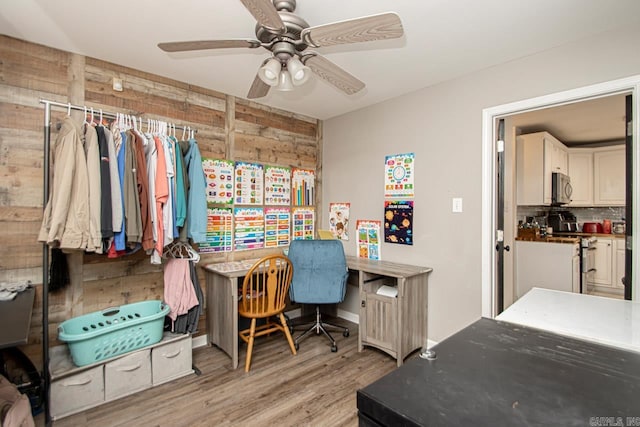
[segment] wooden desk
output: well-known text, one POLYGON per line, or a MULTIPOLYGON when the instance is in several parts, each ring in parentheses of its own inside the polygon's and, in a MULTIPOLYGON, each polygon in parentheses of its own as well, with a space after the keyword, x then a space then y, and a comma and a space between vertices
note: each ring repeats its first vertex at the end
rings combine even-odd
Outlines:
MULTIPOLYGON (((348 269, 357 273, 361 299, 358 351, 362 351, 365 345, 379 348, 397 359, 398 367, 408 354, 425 344, 427 336, 427 275, 433 269, 381 261, 377 261, 347 256, 348 269), (395 298, 378 295, 375 291, 384 283, 396 287, 399 295, 395 298)), ((256 260, 246 260, 223 263, 215 263, 204 266, 207 290, 207 325, 209 342, 221 349, 231 357, 233 370, 238 367, 238 287, 240 283, 238 279, 242 279, 256 260)))
POLYGON ((399 368, 357 392, 357 398, 360 426, 490 426, 577 426, 600 425, 636 425, 640 420, 640 354, 523 326, 489 319, 481 319, 436 345, 437 358, 433 360, 412 358, 399 368))

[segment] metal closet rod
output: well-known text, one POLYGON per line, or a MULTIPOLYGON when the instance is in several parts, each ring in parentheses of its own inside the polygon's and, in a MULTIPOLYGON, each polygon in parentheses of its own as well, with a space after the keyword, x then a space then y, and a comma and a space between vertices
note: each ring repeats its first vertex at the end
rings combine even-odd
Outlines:
MULTIPOLYGON (((93 110, 94 116, 101 113, 103 117, 107 116, 106 117, 114 119, 120 114, 126 116, 136 117, 135 115, 122 113, 113 113, 91 107, 81 106, 76 105, 68 103, 62 103, 60 102, 41 99, 40 103, 50 106, 62 107, 68 110, 70 109, 73 110, 90 112, 92 108, 93 110)), ((171 125, 176 129, 192 131, 192 132, 197 133, 197 129, 182 125, 175 125, 171 125)), ((165 120, 150 119, 149 120, 163 121, 165 120)))

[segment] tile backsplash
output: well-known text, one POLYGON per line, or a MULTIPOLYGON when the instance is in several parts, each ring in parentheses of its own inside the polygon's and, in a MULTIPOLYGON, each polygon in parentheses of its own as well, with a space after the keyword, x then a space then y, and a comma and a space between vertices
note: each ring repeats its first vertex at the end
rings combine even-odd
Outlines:
POLYGON ((625 208, 620 206, 612 207, 567 207, 553 208, 546 206, 517 206, 517 221, 525 221, 526 216, 545 216, 551 209, 560 210, 567 210, 571 212, 575 215, 577 220, 580 225, 584 222, 601 222, 605 219, 609 219, 613 222, 618 222, 623 220, 625 215, 625 208))

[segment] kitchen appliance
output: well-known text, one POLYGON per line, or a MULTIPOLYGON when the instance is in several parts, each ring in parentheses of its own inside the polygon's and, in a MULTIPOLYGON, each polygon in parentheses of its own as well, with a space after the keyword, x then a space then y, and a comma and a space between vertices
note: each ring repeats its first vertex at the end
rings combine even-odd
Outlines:
POLYGON ((573 213, 567 210, 555 210, 549 212, 547 218, 547 226, 551 227, 554 233, 569 232, 578 232, 578 225, 576 217, 573 213))
POLYGON ((585 233, 603 233, 603 227, 601 223, 597 222, 585 222, 584 224, 583 222, 582 232, 585 233))
POLYGON ((571 202, 571 197, 573 190, 570 182, 570 178, 568 175, 558 172, 552 172, 552 205, 557 206, 567 204, 571 202))
POLYGON ((581 293, 586 294, 588 293, 588 288, 587 284, 595 273, 596 270, 595 265, 595 258, 597 237, 593 236, 581 238, 581 293))

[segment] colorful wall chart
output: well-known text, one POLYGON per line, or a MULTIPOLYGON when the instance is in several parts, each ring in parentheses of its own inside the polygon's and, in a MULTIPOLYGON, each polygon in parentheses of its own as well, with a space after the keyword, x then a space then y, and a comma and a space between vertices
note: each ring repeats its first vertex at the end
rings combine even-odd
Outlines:
POLYGON ((291 218, 291 213, 289 208, 265 208, 265 248, 288 246, 290 242, 291 218))
POLYGON ((371 220, 358 220, 356 223, 357 234, 358 238, 358 257, 372 259, 376 260, 380 259, 380 243, 381 221, 371 220))
POLYGON ((414 202, 407 200, 396 200, 394 201, 385 201, 384 224, 385 242, 409 245, 413 245, 413 212, 414 202))
POLYGON ((400 154, 385 156, 385 197, 414 197, 414 153, 400 154))
POLYGON ((291 168, 271 166, 265 166, 265 183, 264 192, 265 204, 270 205, 284 205, 289 206, 291 203, 291 168))
POLYGON ((207 203, 230 204, 233 202, 234 182, 234 161, 214 159, 202 158, 202 164, 206 179, 207 191, 207 203))
POLYGON ((344 240, 348 240, 349 211, 350 207, 350 203, 329 203, 329 220, 330 230, 337 239, 344 240))
POLYGON ((234 249, 238 251, 263 248, 265 234, 264 225, 264 212, 263 208, 234 208, 235 227, 234 234, 234 249))
POLYGON ((314 216, 315 214, 314 209, 302 208, 293 208, 293 231, 292 240, 314 239, 315 232, 314 229, 314 216))
POLYGON ((295 168, 292 171, 292 176, 291 180, 292 186, 291 193, 292 191, 293 206, 312 206, 315 202, 315 172, 312 170, 299 169, 295 168))
POLYGON ((232 237, 233 233, 233 216, 231 208, 208 208, 207 213, 207 225, 206 242, 199 244, 199 252, 204 253, 227 252, 232 251, 233 247, 232 237))
POLYGON ((263 165, 259 164, 242 162, 236 162, 235 169, 234 200, 236 204, 253 205, 261 205, 263 201, 264 182, 263 165))

